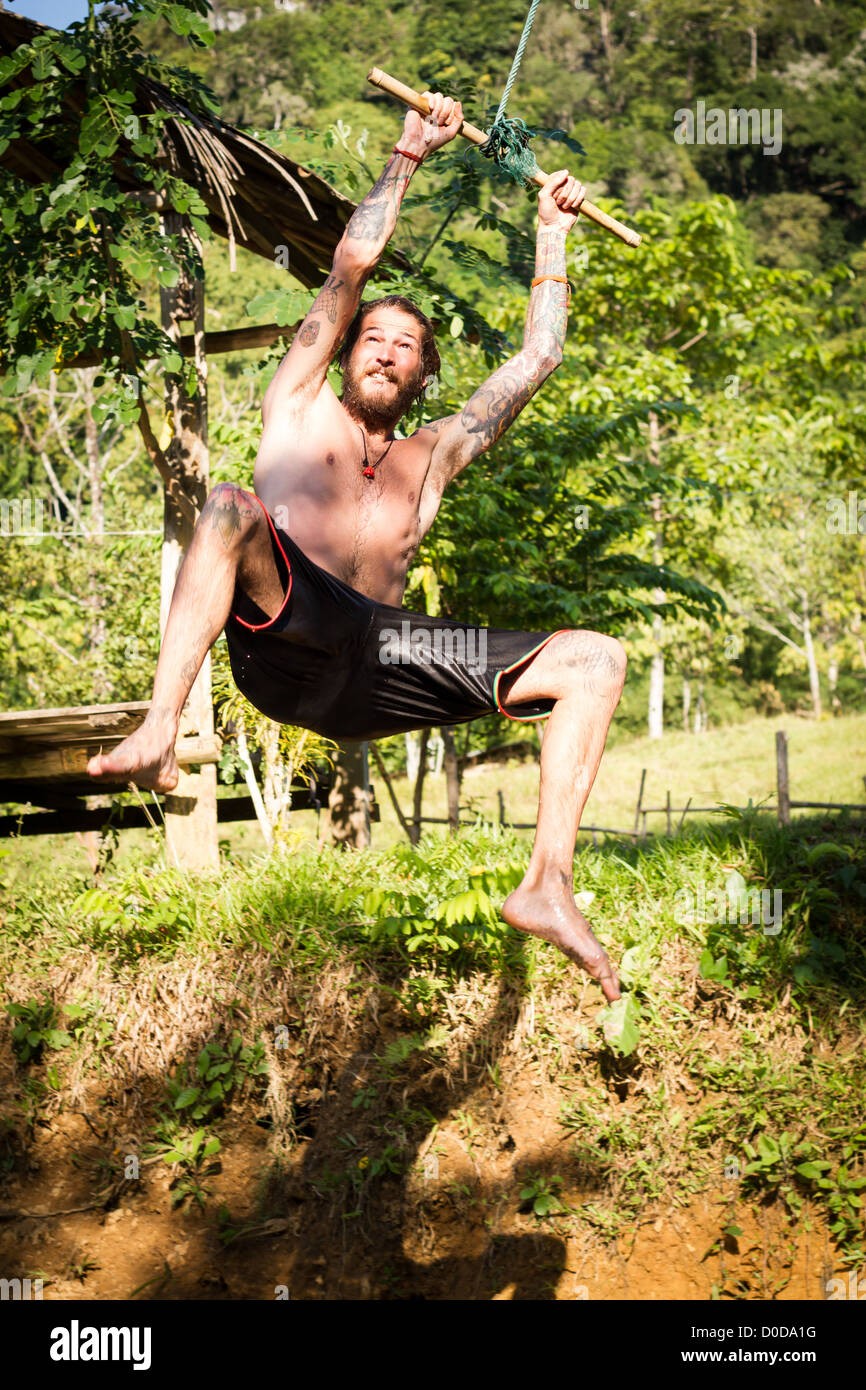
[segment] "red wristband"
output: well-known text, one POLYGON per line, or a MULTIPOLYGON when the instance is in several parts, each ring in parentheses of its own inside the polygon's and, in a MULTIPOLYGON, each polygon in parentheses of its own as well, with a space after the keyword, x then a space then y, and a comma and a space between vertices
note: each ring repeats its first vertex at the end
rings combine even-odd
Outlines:
POLYGON ((393 152, 397 153, 406 157, 419 164, 424 161, 422 156, 417 156, 396 146, 393 148, 393 152))

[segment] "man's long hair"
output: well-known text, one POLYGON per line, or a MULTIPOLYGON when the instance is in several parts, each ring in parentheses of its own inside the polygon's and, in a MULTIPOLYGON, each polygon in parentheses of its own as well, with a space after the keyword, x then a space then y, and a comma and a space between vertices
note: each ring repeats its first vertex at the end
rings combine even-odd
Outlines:
POLYGON ((402 295, 394 294, 371 301, 362 302, 350 324, 338 356, 340 367, 343 371, 359 336, 364 320, 368 313, 377 308, 396 308, 413 317, 421 325, 421 378, 428 378, 439 373, 441 363, 432 322, 411 300, 402 295))

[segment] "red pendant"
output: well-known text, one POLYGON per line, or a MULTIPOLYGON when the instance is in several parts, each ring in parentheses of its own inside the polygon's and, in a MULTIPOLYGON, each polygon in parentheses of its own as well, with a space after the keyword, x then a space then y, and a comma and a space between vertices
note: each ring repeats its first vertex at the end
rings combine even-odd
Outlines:
POLYGON ((371 479, 375 478, 374 467, 368 466, 363 469, 364 476, 371 479))

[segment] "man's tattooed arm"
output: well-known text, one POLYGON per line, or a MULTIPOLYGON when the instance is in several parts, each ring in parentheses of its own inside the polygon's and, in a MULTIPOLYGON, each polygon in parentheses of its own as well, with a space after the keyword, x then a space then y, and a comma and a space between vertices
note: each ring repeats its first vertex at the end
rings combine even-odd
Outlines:
POLYGON ((393 233, 402 201, 412 175, 418 166, 415 161, 398 154, 393 154, 385 169, 369 193, 356 209, 347 226, 344 236, 347 251, 369 261, 371 269, 375 265, 393 233))
POLYGON ((262 406, 263 420, 267 423, 274 401, 279 398, 289 410, 307 400, 321 388, 326 378, 329 365, 360 303, 364 286, 391 236, 408 182, 417 165, 412 159, 394 154, 371 191, 355 210, 336 249, 332 269, 295 336, 291 347, 268 386, 262 406))
MULTIPOLYGON (((460 414, 444 418, 425 427, 435 435, 428 479, 432 485, 442 488, 473 459, 490 447, 500 438, 541 385, 562 360, 566 327, 567 285, 555 280, 544 280, 531 291, 522 350, 490 376, 471 398, 460 414)), ((565 276, 565 232, 541 226, 538 231, 535 275, 565 276)))
MULTIPOLYGON (((531 291, 524 336, 524 347, 541 353, 549 359, 555 359, 555 364, 562 360, 566 329, 568 293, 567 285, 557 280, 545 279, 531 291)), ((541 227, 538 232, 536 250, 535 277, 550 276, 566 277, 566 234, 562 230, 541 227)))

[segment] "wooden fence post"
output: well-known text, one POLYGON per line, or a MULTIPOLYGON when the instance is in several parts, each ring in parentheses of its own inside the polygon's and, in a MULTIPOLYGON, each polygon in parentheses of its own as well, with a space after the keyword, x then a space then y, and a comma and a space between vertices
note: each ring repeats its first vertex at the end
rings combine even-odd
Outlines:
POLYGON ((641 811, 646 775, 646 767, 642 771, 634 824, 634 838, 636 842, 638 838, 640 830, 641 811))
POLYGON ((777 799, 779 825, 790 825, 790 808, 787 745, 787 735, 782 731, 776 731, 777 799))

